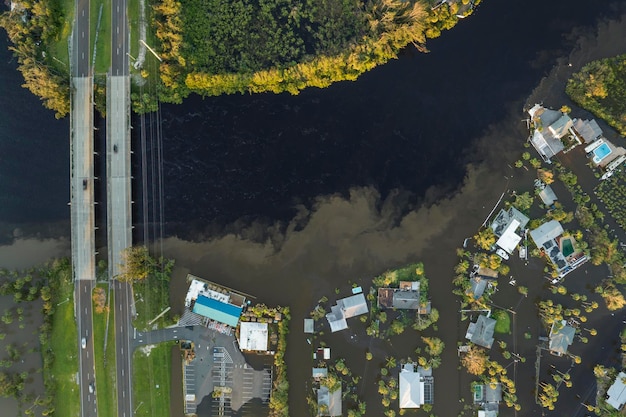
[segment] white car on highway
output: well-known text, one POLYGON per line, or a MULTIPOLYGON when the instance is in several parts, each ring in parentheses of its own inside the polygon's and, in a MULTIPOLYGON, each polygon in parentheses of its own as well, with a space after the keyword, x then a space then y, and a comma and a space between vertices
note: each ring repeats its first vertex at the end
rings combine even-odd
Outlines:
POLYGON ((507 260, 509 259, 509 255, 502 249, 500 248, 496 250, 496 254, 502 258, 502 259, 507 260))
POLYGON ((82 338, 81 343, 82 350, 83 349, 87 348, 86 347, 86 338, 82 338))

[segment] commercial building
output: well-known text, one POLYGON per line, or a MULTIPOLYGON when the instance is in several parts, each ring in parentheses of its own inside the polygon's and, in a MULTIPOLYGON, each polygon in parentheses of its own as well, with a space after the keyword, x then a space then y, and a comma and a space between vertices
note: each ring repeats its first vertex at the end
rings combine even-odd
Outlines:
POLYGON ((255 322, 242 321, 239 327, 239 346, 242 351, 253 351, 264 352, 268 350, 268 324, 255 322))

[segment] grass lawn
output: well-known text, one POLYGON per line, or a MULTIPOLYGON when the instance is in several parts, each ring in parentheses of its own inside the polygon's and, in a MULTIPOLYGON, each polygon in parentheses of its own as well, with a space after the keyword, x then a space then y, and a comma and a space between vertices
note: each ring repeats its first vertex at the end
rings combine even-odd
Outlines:
POLYGON ((135 351, 133 357, 133 391, 134 403, 137 410, 135 414, 136 417, 146 416, 147 417, 170 417, 170 398, 171 368, 172 364, 171 357, 171 349, 175 342, 167 342, 151 346, 152 349, 147 354, 147 349, 140 348, 135 351))
POLYGON ((54 405, 56 416, 78 417, 80 413, 80 391, 76 379, 78 368, 77 324, 74 318, 74 308, 73 285, 61 290, 58 298, 63 300, 56 308, 52 326, 52 332, 49 345, 55 356, 51 371, 57 385, 54 405))
MULTIPOLYGON (((94 304, 93 327, 93 333, 94 353, 96 358, 101 358, 95 363, 96 369, 96 386, 98 398, 98 415, 102 417, 115 417, 117 412, 116 389, 115 333, 114 330, 114 316, 112 311, 99 313, 95 313, 95 306, 94 304), (109 317, 109 323, 106 356, 106 363, 104 360, 104 336, 106 329, 107 314, 109 317)), ((108 291, 108 286, 105 284, 99 284, 98 286, 108 291)), ((109 305, 113 305, 112 298, 109 305)))
POLYGON ((95 42, 96 53, 95 68, 95 73, 106 73, 110 67, 111 53, 111 3, 103 0, 93 0, 91 3, 91 13, 90 20, 91 30, 91 38, 92 46, 95 42), (102 14, 98 32, 98 38, 96 43, 96 31, 98 27, 98 17, 102 5, 102 14))
POLYGON ((63 65, 54 59, 50 62, 60 70, 69 74, 69 57, 68 40, 71 34, 74 15, 74 0, 57 0, 57 3, 63 17, 62 23, 56 38, 48 47, 49 51, 53 56, 64 64, 63 65))
POLYGON ((510 328, 511 322, 509 314, 505 311, 501 310, 497 310, 492 314, 492 318, 497 320, 494 331, 497 333, 510 334, 511 332, 510 328))
MULTIPOLYGON (((134 282, 133 289, 137 314, 133 324, 139 330, 144 330, 148 328, 148 323, 160 314, 163 310, 169 306, 169 281, 160 279, 157 275, 151 273, 145 281, 141 282, 134 282)), ((168 312, 166 314, 150 325, 150 327, 156 326, 161 328, 171 324, 168 312)))

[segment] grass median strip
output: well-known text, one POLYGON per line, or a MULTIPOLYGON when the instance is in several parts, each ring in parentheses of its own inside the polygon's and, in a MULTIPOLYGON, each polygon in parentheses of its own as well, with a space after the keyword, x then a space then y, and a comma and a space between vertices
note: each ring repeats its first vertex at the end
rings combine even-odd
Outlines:
POLYGON ((54 351, 54 359, 51 370, 56 385, 54 406, 56 416, 78 417, 80 413, 80 391, 76 380, 78 369, 78 341, 77 326, 74 317, 73 284, 61 286, 57 299, 62 300, 56 307, 53 320, 49 347, 54 351))
MULTIPOLYGON (((94 336, 93 340, 95 357, 99 359, 95 361, 96 371, 96 389, 98 401, 98 415, 102 417, 115 417, 117 413, 116 384, 116 366, 115 347, 114 314, 106 305, 106 298, 108 295, 108 285, 99 283, 94 291, 93 304, 93 328, 94 336), (107 340, 106 353, 104 349, 105 332, 107 331, 107 316, 109 321, 107 340)), ((112 297, 108 305, 114 305, 112 297)), ((109 293, 113 298, 113 292, 109 293)))
POLYGON ((133 358, 133 400, 136 411, 134 415, 138 417, 144 416, 149 417, 170 417, 170 395, 171 373, 172 362, 171 357, 171 349, 175 342, 166 342, 156 345, 151 345, 137 349, 134 353, 133 358))

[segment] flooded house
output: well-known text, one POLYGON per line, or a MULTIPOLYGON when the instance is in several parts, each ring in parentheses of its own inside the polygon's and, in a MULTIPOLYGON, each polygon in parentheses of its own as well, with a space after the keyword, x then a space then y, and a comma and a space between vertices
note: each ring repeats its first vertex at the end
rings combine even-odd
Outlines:
POLYGON ((348 328, 347 322, 346 320, 353 317, 368 313, 368 309, 365 297, 362 292, 342 299, 337 300, 337 304, 331 307, 331 313, 325 314, 332 332, 343 330, 348 328))
POLYGON ((530 231, 530 236, 536 245, 549 259, 554 265, 559 274, 559 277, 563 277, 570 272, 577 268, 588 260, 586 256, 581 250, 577 250, 575 246, 575 239, 571 236, 563 236, 564 230, 559 221, 551 220, 530 231))
POLYGON ((496 322, 496 320, 485 315, 479 315, 476 322, 470 323, 465 337, 473 343, 480 346, 490 349, 494 341, 494 336, 493 338, 496 322))
POLYGON ((553 355, 560 356, 567 354, 568 348, 573 342, 576 331, 574 327, 568 325, 566 321, 563 320, 559 322, 554 322, 551 327, 549 337, 549 350, 553 355))
POLYGON ((414 408, 419 408, 425 404, 433 404, 434 398, 434 380, 432 374, 432 369, 426 369, 418 367, 411 363, 404 364, 399 374, 399 409, 414 408))
POLYGON ((612 384, 607 391, 606 396, 606 402, 612 407, 616 410, 620 411, 626 403, 626 374, 622 370, 617 376, 612 384))

